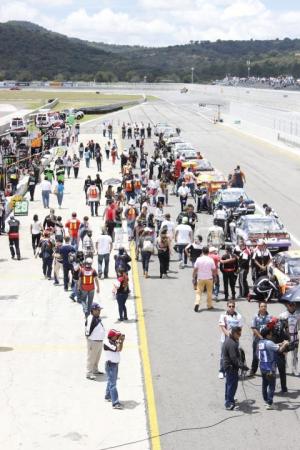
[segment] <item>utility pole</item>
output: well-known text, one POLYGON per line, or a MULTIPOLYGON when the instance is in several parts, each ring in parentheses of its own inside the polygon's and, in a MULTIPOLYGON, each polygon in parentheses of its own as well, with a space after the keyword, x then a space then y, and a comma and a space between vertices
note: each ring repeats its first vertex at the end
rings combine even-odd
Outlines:
POLYGON ((194 84, 194 67, 192 67, 191 70, 191 83, 194 84))

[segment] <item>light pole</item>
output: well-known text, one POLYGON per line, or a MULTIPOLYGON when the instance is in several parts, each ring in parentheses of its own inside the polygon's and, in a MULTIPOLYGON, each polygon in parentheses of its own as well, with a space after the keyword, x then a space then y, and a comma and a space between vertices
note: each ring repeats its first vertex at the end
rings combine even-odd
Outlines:
POLYGON ((251 62, 250 60, 247 60, 247 64, 248 76, 248 80, 250 78, 250 74, 251 62))
POLYGON ((194 81, 194 67, 192 67, 191 70, 191 82, 193 85, 194 81))

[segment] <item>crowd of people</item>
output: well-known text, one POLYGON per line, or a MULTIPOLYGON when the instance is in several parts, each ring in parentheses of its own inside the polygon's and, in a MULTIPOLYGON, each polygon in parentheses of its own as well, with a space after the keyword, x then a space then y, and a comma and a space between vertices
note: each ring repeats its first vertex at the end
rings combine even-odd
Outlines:
MULTIPOLYGON (((206 237, 197 231, 198 214, 206 213, 205 194, 191 168, 184 165, 185 155, 171 155, 166 148, 166 143, 162 134, 154 144, 153 154, 145 153, 145 138, 151 138, 151 125, 122 123, 121 130, 124 146, 123 151, 119 151, 117 141, 113 138, 112 125, 103 127, 103 139, 108 132, 108 140, 101 145, 90 140, 85 146, 80 143, 78 153, 59 156, 51 166, 45 168, 41 189, 44 208, 52 207, 42 221, 35 214, 30 228, 34 256, 41 258, 43 275, 58 287, 62 273, 64 291, 69 292, 71 300, 81 304, 85 318, 88 347, 87 378, 93 380, 101 373, 98 367, 102 349, 104 349, 108 382, 105 397, 117 409, 121 408, 116 387, 120 352, 123 348, 124 336, 117 330, 105 332, 101 319, 102 306, 95 302, 95 293, 100 292, 99 280, 109 278, 110 257, 114 249, 114 293, 118 307, 118 321, 128 321, 126 302, 130 293, 129 280, 131 257, 126 250, 126 234, 137 261, 141 261, 142 272, 145 279, 151 278, 153 257, 157 255, 159 270, 159 277, 167 279, 170 272, 170 262, 175 254, 181 270, 190 266, 195 294, 194 312, 199 313, 204 294, 207 299, 207 310, 214 310, 213 299, 219 300, 222 273, 224 298, 227 303, 227 311, 221 317, 219 323, 222 334, 222 345, 219 378, 226 378, 225 408, 232 410, 237 408, 234 397, 237 388, 239 371, 248 369, 242 358, 238 343, 243 325, 243 318, 235 310, 235 298, 250 300, 249 275, 250 267, 255 282, 265 275, 272 258, 264 241, 258 241, 256 248, 250 250, 244 241, 235 246, 225 244, 224 252, 210 227, 206 237), (90 170, 90 162, 95 161, 98 171, 102 173, 103 151, 113 167, 118 160, 121 177, 102 180, 99 172, 95 177, 88 175, 84 182, 82 200, 90 209, 91 217, 102 216, 103 222, 95 231, 91 228, 89 216, 79 217, 75 211, 67 218, 57 215, 49 200, 51 192, 57 196, 58 206, 61 207, 66 179, 71 176, 71 168, 76 180, 81 161, 85 160, 86 169, 90 170), (177 212, 173 218, 168 207, 171 192, 178 199, 177 212), (239 288, 236 293, 237 279, 239 288)), ((272 408, 275 382, 276 366, 281 372, 282 393, 286 392, 285 363, 281 356, 289 349, 293 354, 293 371, 297 375, 298 327, 300 319, 292 302, 288 304, 286 313, 277 321, 266 313, 266 302, 270 297, 270 286, 266 291, 250 293, 254 297, 261 301, 258 314, 253 320, 253 358, 250 375, 254 376, 258 367, 258 354, 263 378, 263 396, 268 408, 272 408), (275 343, 272 336, 281 323, 283 332, 275 343)), ((12 258, 20 259, 19 236, 20 222, 12 215, 8 222, 8 236, 12 258)), ((232 186, 243 186, 247 178, 238 165, 229 179, 232 186)), ((214 216, 214 220, 221 221, 221 217, 214 216)), ((33 201, 34 195, 28 185, 33 201)))

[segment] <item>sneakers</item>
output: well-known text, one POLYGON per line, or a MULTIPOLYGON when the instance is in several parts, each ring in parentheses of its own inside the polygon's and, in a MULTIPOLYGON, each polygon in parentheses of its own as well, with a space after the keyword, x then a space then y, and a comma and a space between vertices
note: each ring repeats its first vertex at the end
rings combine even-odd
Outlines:
POLYGON ((269 405, 271 404, 266 404, 266 410, 272 410, 276 409, 274 405, 273 404, 269 405))
POLYGON ((105 401, 110 402, 112 401, 111 398, 105 397, 105 401))
POLYGON ((117 409, 122 410, 123 409, 123 405, 122 407, 121 403, 115 403, 117 404, 113 405, 113 409, 117 409))
POLYGON ((197 312, 199 311, 199 305, 195 305, 194 307, 194 311, 197 312))
POLYGON ((102 372, 98 370, 92 373, 95 375, 102 375, 105 373, 103 372, 102 372))
POLYGON ((218 377, 220 379, 224 379, 224 373, 223 372, 219 372, 218 377))
POLYGON ((96 380, 96 376, 92 374, 88 374, 87 376, 86 374, 86 378, 92 380, 96 380))
POLYGON ((233 404, 225 407, 226 410, 235 411, 239 410, 239 406, 233 404))

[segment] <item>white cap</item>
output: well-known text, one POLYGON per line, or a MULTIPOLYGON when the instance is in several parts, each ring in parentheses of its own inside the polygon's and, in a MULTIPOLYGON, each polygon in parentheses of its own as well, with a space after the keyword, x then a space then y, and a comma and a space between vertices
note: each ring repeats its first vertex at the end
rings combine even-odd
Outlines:
POLYGON ((218 252, 218 249, 216 247, 212 246, 210 247, 209 248, 209 253, 218 252))

